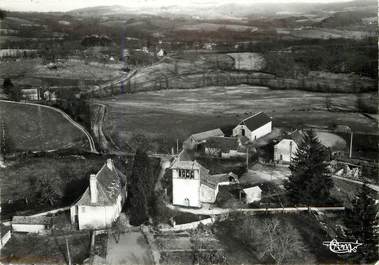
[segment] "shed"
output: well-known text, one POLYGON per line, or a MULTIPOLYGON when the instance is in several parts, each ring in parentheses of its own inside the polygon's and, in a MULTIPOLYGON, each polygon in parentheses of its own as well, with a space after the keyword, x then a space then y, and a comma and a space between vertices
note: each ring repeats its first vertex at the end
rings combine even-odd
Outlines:
POLYGON ((252 187, 244 189, 241 191, 242 195, 241 198, 244 198, 245 202, 248 204, 255 202, 259 202, 261 200, 261 196, 262 190, 257 186, 253 187, 252 187))
POLYGON ((41 216, 14 216, 12 219, 12 228, 14 232, 35 233, 43 233, 48 229, 50 228, 52 223, 52 219, 51 217, 41 216))

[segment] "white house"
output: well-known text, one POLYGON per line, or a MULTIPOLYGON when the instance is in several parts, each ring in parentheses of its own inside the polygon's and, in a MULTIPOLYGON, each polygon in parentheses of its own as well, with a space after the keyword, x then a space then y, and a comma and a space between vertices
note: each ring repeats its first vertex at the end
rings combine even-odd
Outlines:
POLYGON ((14 232, 32 233, 36 233, 41 234, 46 232, 50 228, 52 224, 52 220, 51 217, 41 216, 14 216, 12 219, 12 228, 14 232))
POLYGON ((212 156, 225 158, 238 157, 245 156, 246 154, 246 149, 242 144, 239 138, 235 137, 223 137, 217 136, 215 137, 211 137, 207 139, 203 145, 205 154, 212 156))
POLYGON ((161 48, 157 53, 158 58, 159 57, 162 57, 166 55, 167 54, 166 51, 161 48))
POLYGON ((27 89, 21 89, 21 93, 23 98, 27 100, 31 100, 36 101, 40 99, 39 94, 39 90, 36 88, 29 88, 27 89))
POLYGON ((220 185, 227 185, 238 182, 235 175, 231 173, 227 174, 210 175, 209 170, 204 167, 198 162, 192 159, 184 149, 174 161, 171 167, 172 171, 173 199, 173 204, 180 206, 201 208, 202 203, 214 203, 218 193, 220 185))
POLYGON ((292 139, 282 139, 281 141, 274 146, 274 161, 282 163, 290 163, 296 152, 298 147, 297 143, 292 139))
POLYGON ((193 134, 188 138, 185 140, 183 144, 183 148, 188 149, 192 149, 198 145, 205 142, 208 138, 213 137, 222 137, 225 135, 224 134, 221 129, 217 128, 217 129, 210 130, 203 132, 195 134, 193 134))
POLYGON ((272 122, 271 118, 264 113, 260 112, 243 120, 233 129, 233 136, 243 136, 247 137, 251 141, 257 140, 261 137, 271 133, 272 129, 272 122))
POLYGON ((3 248, 10 239, 11 237, 11 228, 10 226, 6 226, 1 224, 0 227, 0 236, 1 234, 0 243, 0 251, 3 248))
POLYGON ((122 205, 126 197, 124 178, 123 174, 115 167, 112 160, 109 158, 97 174, 91 174, 89 182, 89 186, 78 201, 70 208, 71 222, 78 225, 79 230, 86 229, 103 229, 111 226, 114 221, 118 218, 122 209, 122 205))

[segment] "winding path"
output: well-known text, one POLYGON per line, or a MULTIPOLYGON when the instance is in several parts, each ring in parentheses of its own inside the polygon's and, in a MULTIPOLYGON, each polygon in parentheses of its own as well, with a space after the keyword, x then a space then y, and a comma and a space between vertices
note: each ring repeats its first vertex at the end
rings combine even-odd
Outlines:
POLYGON ((17 102, 5 100, 0 100, 0 103, 3 102, 14 104, 24 105, 28 105, 40 107, 50 109, 59 113, 60 114, 69 122, 75 127, 84 133, 86 136, 90 145, 91 152, 96 153, 98 153, 93 139, 89 132, 81 125, 73 120, 70 116, 61 110, 53 107, 40 104, 32 103, 17 102))

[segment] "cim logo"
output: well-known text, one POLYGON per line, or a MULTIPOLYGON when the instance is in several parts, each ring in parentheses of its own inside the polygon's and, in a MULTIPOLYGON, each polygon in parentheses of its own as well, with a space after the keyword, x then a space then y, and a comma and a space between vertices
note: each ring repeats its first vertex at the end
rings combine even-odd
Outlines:
POLYGON ((329 247, 329 250, 334 253, 340 254, 353 253, 357 252, 357 248, 364 244, 357 242, 359 241, 353 242, 339 242, 335 239, 331 240, 333 241, 327 241, 323 242, 323 245, 329 247))

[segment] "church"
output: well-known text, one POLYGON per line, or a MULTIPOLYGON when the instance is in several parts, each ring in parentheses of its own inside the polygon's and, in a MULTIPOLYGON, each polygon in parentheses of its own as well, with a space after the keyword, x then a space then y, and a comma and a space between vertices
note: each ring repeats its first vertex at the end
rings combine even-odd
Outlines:
POLYGON ((173 198, 173 204, 179 206, 201 208, 203 203, 215 203, 220 186, 225 185, 230 185, 238 182, 238 177, 233 173, 229 173, 213 175, 210 174, 208 169, 203 166, 197 161, 192 158, 190 154, 183 150, 173 162, 171 166, 172 174, 173 198))

